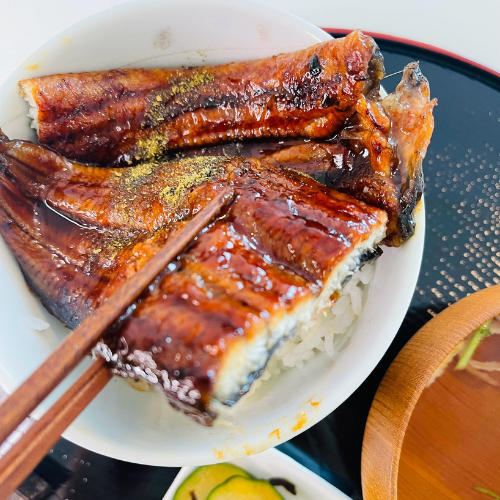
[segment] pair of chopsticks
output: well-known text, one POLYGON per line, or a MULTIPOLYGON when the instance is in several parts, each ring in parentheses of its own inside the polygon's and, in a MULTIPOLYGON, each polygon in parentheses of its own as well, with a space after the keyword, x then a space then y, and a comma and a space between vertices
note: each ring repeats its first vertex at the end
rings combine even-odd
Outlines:
MULTIPOLYGON (((170 242, 93 314, 84 320, 57 348, 47 359, 0 407, 0 444, 6 440, 25 418, 33 411, 91 350, 106 331, 140 295, 165 268, 210 221, 233 195, 232 188, 223 191, 185 225, 174 240, 170 242)), ((0 500, 7 498, 11 493, 30 473, 51 448, 65 429, 103 388, 112 377, 104 359, 99 358, 84 373, 43 416, 30 427, 27 431, 0 460, 0 500)))

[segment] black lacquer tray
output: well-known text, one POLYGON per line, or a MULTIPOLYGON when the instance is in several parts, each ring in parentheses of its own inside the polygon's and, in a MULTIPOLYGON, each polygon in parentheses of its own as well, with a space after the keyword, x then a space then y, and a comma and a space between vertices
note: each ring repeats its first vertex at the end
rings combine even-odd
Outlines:
MULTIPOLYGON (((426 182, 425 199, 427 218, 425 249, 420 276, 410 308, 393 344, 372 374, 348 400, 321 422, 278 448, 322 476, 354 499, 361 499, 360 459, 364 427, 372 399, 387 368, 398 352, 416 331, 434 315, 450 304, 470 293, 500 282, 500 77, 452 57, 408 44, 382 39, 376 39, 385 57, 387 75, 400 70, 410 61, 418 60, 431 85, 432 96, 438 98, 438 106, 435 110, 435 132, 424 165, 426 182)), ((56 499, 161 500, 179 469, 130 464, 98 455, 62 439, 36 469, 35 474, 20 490, 26 497, 56 499)), ((399 75, 384 80, 384 85, 389 93, 399 81, 399 75)))

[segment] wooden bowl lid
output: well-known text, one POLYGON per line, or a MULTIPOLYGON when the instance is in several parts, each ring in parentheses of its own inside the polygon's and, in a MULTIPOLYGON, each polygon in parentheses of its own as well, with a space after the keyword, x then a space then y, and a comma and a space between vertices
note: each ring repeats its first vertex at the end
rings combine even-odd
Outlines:
MULTIPOLYGON (((443 361, 458 344, 477 328, 491 318, 500 314, 500 284, 473 294, 450 306, 435 317, 416 333, 398 355, 387 371, 372 404, 365 431, 362 454, 362 481, 364 500, 396 500, 398 496, 398 479, 403 442, 412 415, 419 399, 431 378, 443 361)), ((427 495, 420 498, 436 498, 427 495)), ((444 496, 441 498, 460 498, 444 496)))

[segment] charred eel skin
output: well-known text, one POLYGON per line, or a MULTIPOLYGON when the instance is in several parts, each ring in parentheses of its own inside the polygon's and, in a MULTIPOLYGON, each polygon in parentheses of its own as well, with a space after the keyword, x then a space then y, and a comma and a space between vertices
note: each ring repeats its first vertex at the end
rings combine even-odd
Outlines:
MULTIPOLYGON (((0 233, 13 252, 31 286, 49 310, 69 326, 75 327, 164 246, 181 226, 229 183, 234 187, 235 197, 215 221, 202 231, 146 293, 124 321, 100 343, 99 352, 110 362, 115 373, 124 377, 140 377, 157 386, 173 406, 208 426, 216 416, 213 400, 231 404, 252 382, 237 376, 239 352, 249 353, 264 347, 261 361, 264 365, 276 342, 294 327, 298 310, 302 319, 306 303, 316 312, 330 303, 329 279, 357 249, 372 251, 384 234, 387 217, 385 212, 334 191, 301 174, 254 159, 209 157, 107 169, 77 164, 44 147, 23 141, 10 141, 0 134, 0 233)), ((249 367, 245 377, 263 368, 261 364, 249 367)))
POLYGON ((207 67, 171 69, 130 69, 48 76, 20 82, 21 93, 33 107, 34 126, 38 128, 39 142, 71 159, 103 166, 126 165, 157 158, 166 152, 182 148, 238 139, 277 137, 302 137, 318 139, 329 137, 338 130, 353 113, 360 97, 377 88, 384 73, 382 57, 373 39, 356 30, 346 37, 318 44, 304 50, 260 60, 207 67))
POLYGON ((415 233, 414 211, 422 195, 424 185, 422 165, 434 128, 433 108, 437 105, 436 99, 431 99, 429 83, 420 70, 418 63, 412 62, 404 68, 402 78, 395 91, 383 99, 373 93, 370 98, 360 97, 354 113, 335 136, 325 141, 297 139, 240 142, 191 149, 177 154, 179 156, 222 155, 229 157, 238 156, 262 158, 268 163, 299 171, 336 190, 352 195, 357 199, 387 212, 390 217, 384 244, 398 247, 415 233))

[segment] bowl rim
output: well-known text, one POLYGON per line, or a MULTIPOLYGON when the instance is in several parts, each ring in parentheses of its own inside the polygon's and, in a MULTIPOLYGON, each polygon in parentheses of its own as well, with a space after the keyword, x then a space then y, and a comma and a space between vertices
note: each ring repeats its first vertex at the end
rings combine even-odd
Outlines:
MULTIPOLYGON (((316 473, 309 469, 286 454, 273 447, 259 454, 241 458, 235 461, 229 462, 261 478, 262 474, 254 470, 264 470, 268 477, 292 477, 295 485, 299 488, 303 488, 307 487, 310 492, 316 495, 316 498, 327 498, 330 500, 350 500, 348 496, 316 473)), ((199 467, 193 466, 182 467, 171 484, 162 500, 173 500, 177 490, 187 477, 199 467)))
MULTIPOLYGON (((396 298, 397 304, 385 320, 384 327, 377 332, 377 338, 369 353, 363 354, 363 361, 356 370, 350 370, 348 376, 344 377, 335 397, 322 403, 318 410, 310 413, 307 423, 292 431, 290 426, 281 433, 281 439, 277 441, 252 436, 247 438, 257 445, 252 448, 252 453, 280 444, 308 429, 330 413, 351 395, 361 384, 375 367, 387 350, 404 318, 412 297, 422 261, 425 230, 425 207, 422 199, 416 214, 417 231, 413 238, 404 245, 411 257, 407 264, 409 269, 405 275, 405 280, 400 281, 400 288, 396 298)), ((113 458, 151 465, 169 466, 219 462, 243 455, 249 451, 239 449, 238 455, 233 454, 222 456, 215 454, 209 449, 201 456, 187 449, 174 459, 170 455, 150 454, 111 445, 77 425, 71 425, 62 436, 78 445, 113 458)), ((168 2, 160 0, 135 0, 108 9, 93 15, 73 25, 49 41, 28 57, 3 84, 0 93, 8 86, 17 85, 16 75, 28 64, 33 64, 35 55, 40 54, 62 39, 95 23, 105 21, 113 22, 115 15, 127 12, 135 12, 140 7, 166 4, 177 4, 187 6, 191 3, 203 3, 198 1, 186 2, 175 0, 168 2)), ((262 4, 253 0, 243 0, 235 5, 257 8, 262 12, 269 12, 272 17, 278 14, 292 20, 297 29, 303 29, 314 38, 327 41, 331 37, 319 28, 292 14, 262 4)), ((0 364, 0 373, 1 381, 9 390, 13 390, 20 381, 15 380, 2 370, 0 364)), ((228 6, 235 7, 233 0, 217 0, 210 5, 228 6)), ((36 76, 38 72, 33 72, 31 76, 36 76)))
POLYGON ((490 319, 500 314, 500 283, 474 293, 449 306, 423 326, 402 349, 390 366, 378 389, 370 409, 363 440, 361 470, 363 497, 367 500, 397 500, 398 474, 403 442, 411 417, 420 397, 437 369, 453 349, 476 329, 490 319))

